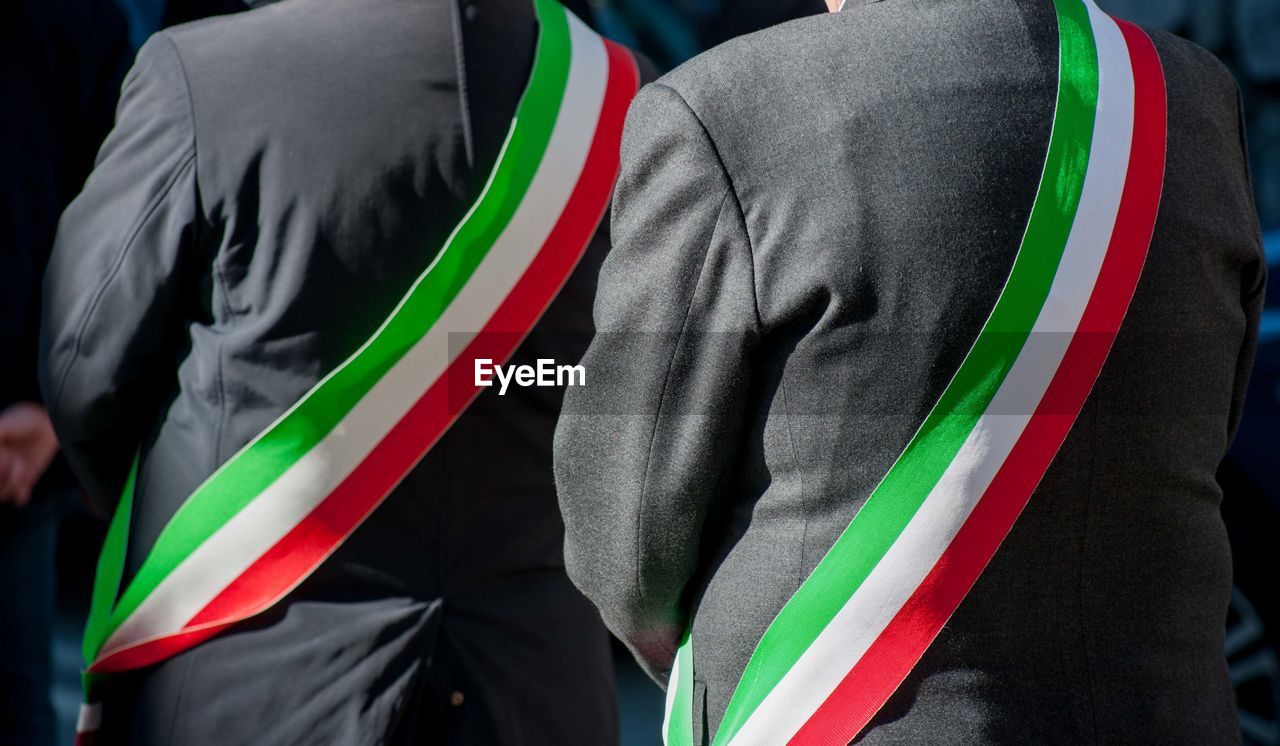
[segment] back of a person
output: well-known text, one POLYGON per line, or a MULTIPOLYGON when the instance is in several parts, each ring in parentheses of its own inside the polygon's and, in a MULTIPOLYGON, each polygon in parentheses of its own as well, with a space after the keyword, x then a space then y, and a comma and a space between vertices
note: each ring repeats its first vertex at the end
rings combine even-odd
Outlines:
MULTIPOLYGON (((124 579, 126 588, 192 495, 357 353, 404 299, 484 191, 531 77, 540 30, 533 3, 523 0, 470 4, 445 0, 291 0, 163 31, 142 48, 119 123, 99 172, 64 220, 51 316, 49 366, 66 438, 94 497, 110 505, 112 482, 142 443, 124 579), (137 214, 128 252, 108 245, 137 214), (109 446, 96 429, 115 417, 123 429, 109 446), (121 402, 138 405, 126 417, 104 410, 121 402), (165 286, 152 298, 149 284, 159 277, 165 286), (137 286, 136 304, 118 290, 137 286)), ((615 738, 616 718, 608 641, 597 615, 564 575, 549 448, 561 390, 513 387, 500 401, 495 386, 466 409, 472 391, 449 380, 445 396, 415 408, 451 425, 420 462, 393 466, 381 435, 368 474, 409 474, 386 485, 390 497, 355 526, 325 526, 328 533, 353 532, 280 603, 222 635, 152 667, 119 675, 104 690, 102 738, 111 743, 243 742, 251 731, 269 742, 401 743, 426 738, 456 743, 597 741, 615 738), (557 708, 574 701, 572 718, 557 708)), ((608 241, 591 237, 579 264, 538 270, 555 279, 533 333, 501 327, 494 336, 520 343, 512 362, 546 358, 572 364, 586 345, 595 272, 608 241)), ((584 154, 592 141, 563 126, 574 147, 547 150, 545 171, 573 187, 578 170, 593 167, 595 180, 572 196, 602 214, 612 172, 584 154), (585 162, 556 162, 555 153, 580 151, 585 162)), ((561 84, 575 98, 579 129, 603 111, 606 75, 561 84)), ((447 359, 487 326, 448 328, 430 354, 447 359)), ((603 43, 579 24, 573 27, 573 54, 605 56, 603 43)), ((538 240, 577 253, 592 234, 589 226, 538 240)), ((634 93, 634 63, 606 99, 617 109, 634 93)), ((399 454, 431 424, 400 427, 399 454)), ((372 427, 398 425, 388 395, 372 427)), ((620 115, 599 127, 599 139, 616 138, 620 115)), ((358 437, 360 425, 338 424, 335 438, 358 437)), ((542 296, 508 290, 531 308, 542 296)), ((556 113, 544 94, 536 114, 556 113)), ((514 232, 517 252, 534 240, 514 232)))
MULTIPOLYGON (((644 166, 643 156, 672 142, 643 134, 659 124, 656 101, 697 118, 729 185, 728 203, 740 202, 757 320, 739 378, 723 377, 726 387, 751 376, 736 458, 702 470, 732 483, 722 494, 709 487, 702 564, 690 579, 694 734, 715 734, 761 636, 889 472, 960 368, 1009 279, 1045 169, 1059 86, 1059 26, 1052 0, 850 0, 842 12, 793 22, 728 43, 672 72, 640 95, 649 107, 628 124, 634 177, 624 169, 614 227, 617 245, 640 253, 650 185, 678 171, 644 166)), ((1165 33, 1151 33, 1167 81, 1168 141, 1163 196, 1145 267, 1113 348, 1073 427, 1000 550, 915 668, 862 735, 862 743, 1225 743, 1238 738, 1223 652, 1223 628, 1232 572, 1214 475, 1236 425, 1251 355, 1250 307, 1258 304, 1264 269, 1245 165, 1236 91, 1228 72, 1207 53, 1165 33)), ((586 517, 570 521, 570 571, 599 603, 618 576, 591 569, 586 517)), ((568 515, 601 483, 577 475, 578 452, 564 448, 568 515)), ((707 277, 729 276, 715 241, 686 324, 699 324, 707 277)), ((657 461, 667 453, 653 444, 654 462, 643 483, 656 495, 684 474, 657 461)), ((677 565, 642 561, 637 583, 658 586, 677 565)), ((622 604, 604 614, 616 631, 640 624, 622 604)), ((654 633, 639 627, 630 640, 641 656, 654 633)), ((691 443, 699 424, 670 416, 691 443)), ((570 419, 561 438, 570 444, 584 425, 570 419)), ((601 298, 609 299, 611 270, 606 263, 601 298)), ((1030 416, 1030 411, 991 411, 996 418, 1030 416)), ((612 310, 605 320, 643 317, 612 310)), ((674 613, 655 604, 655 622, 674 613)), ((1137 132, 1134 148, 1157 134, 1137 132)))
MULTIPOLYGON (((200 195, 210 220, 211 277, 210 334, 196 334, 180 376, 181 394, 170 407, 144 470, 141 493, 158 492, 170 506, 139 515, 132 548, 145 551, 185 497, 226 458, 266 428, 322 376, 346 359, 386 318, 480 194, 501 148, 531 69, 537 30, 532 3, 517 0, 473 7, 442 0, 292 0, 240 15, 183 26, 169 32, 191 89, 200 195), (204 426, 212 415, 222 423, 216 431, 204 426)), ((568 606, 582 605, 564 580, 549 447, 562 389, 514 387, 500 399, 496 388, 484 393, 354 539, 349 552, 388 576, 415 579, 415 594, 450 594, 460 614, 468 604, 502 605, 513 571, 545 585, 568 606), (497 457, 505 468, 487 467, 497 457)), ((512 364, 545 358, 574 363, 586 345, 595 268, 608 247, 604 237, 593 241, 584 260, 512 364)))
MULTIPOLYGON (((443 0, 375 0, 357 5, 336 0, 292 0, 253 11, 170 29, 173 62, 185 75, 191 98, 196 185, 205 220, 200 249, 209 253, 207 308, 191 309, 199 322, 178 375, 178 395, 165 413, 141 473, 140 500, 165 500, 169 509, 144 511, 135 525, 134 552, 144 552, 178 506, 221 463, 255 437, 363 343, 395 307, 478 196, 494 164, 528 76, 537 29, 529 3, 509 2, 467 22, 467 41, 482 61, 496 48, 511 50, 501 63, 469 60, 454 32, 461 9, 443 0)), ((379 531, 383 557, 411 550, 423 562, 435 562, 436 542, 426 542, 403 517, 387 524, 399 541, 379 531)), ((444 507, 442 480, 416 501, 418 510, 444 507)))
MULTIPOLYGON (((889 1, 790 24, 725 46, 696 67, 668 78, 705 124, 741 200, 754 255, 761 320, 777 334, 765 349, 768 381, 753 417, 759 435, 746 450, 747 474, 693 624, 694 638, 716 641, 696 648, 713 730, 746 661, 737 651, 752 649, 772 617, 825 553, 904 448, 958 367, 1005 282, 1035 198, 1057 91, 1057 40, 1053 4, 1046 1, 889 1), (682 77, 713 66, 716 90, 682 87, 682 77), (743 595, 742 578, 764 574, 777 594, 743 595)), ((1168 81, 1170 135, 1163 203, 1146 266, 1120 335, 1084 411, 1022 517, 972 592, 863 742, 1227 742, 1236 728, 1221 643, 1232 570, 1214 475, 1238 416, 1248 299, 1260 286, 1260 249, 1246 180, 1235 89, 1227 72, 1206 53, 1168 35, 1154 35, 1168 81)))

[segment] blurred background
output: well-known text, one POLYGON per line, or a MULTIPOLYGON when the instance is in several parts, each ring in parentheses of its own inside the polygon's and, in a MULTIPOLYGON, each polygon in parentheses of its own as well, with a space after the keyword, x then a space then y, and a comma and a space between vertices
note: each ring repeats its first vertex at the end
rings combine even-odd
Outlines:
MULTIPOLYGON (((77 191, 110 124, 116 94, 135 50, 155 30, 173 24, 246 9, 240 0, 8 0, 0 12, 0 51, 4 66, 0 86, 5 111, 0 149, 0 328, 6 327, 0 355, 32 333, 31 304, 59 211, 77 191)), ((79 638, 104 523, 83 508, 67 475, 55 466, 27 508, 0 507, 0 638, 16 638, 0 661, 0 698, 38 710, 51 706, 57 736, 24 734, 0 721, 0 743, 70 744, 79 697, 79 638)), ((1280 584, 1275 580, 1280 561, 1280 281, 1272 274, 1258 360, 1239 437, 1219 476, 1225 493, 1223 510, 1235 554, 1236 579, 1227 626, 1226 652, 1240 707, 1242 733, 1246 744, 1280 744, 1280 584)), ((1098 0, 1106 11, 1187 37, 1214 52, 1234 71, 1244 93, 1255 192, 1272 272, 1280 272, 1280 0, 1098 0)), ((565 4, 604 34, 644 52, 664 71, 729 38, 824 9, 821 0, 570 0, 565 4)), ((617 658, 624 746, 658 745, 663 697, 620 650, 617 658)), ((0 367, 0 409, 17 400, 31 378, 6 357, 0 367)))

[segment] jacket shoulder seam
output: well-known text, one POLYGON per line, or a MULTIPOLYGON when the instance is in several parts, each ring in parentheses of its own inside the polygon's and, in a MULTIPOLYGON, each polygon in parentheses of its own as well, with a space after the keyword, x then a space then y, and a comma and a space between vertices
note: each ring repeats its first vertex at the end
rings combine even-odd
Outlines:
POLYGON ((752 275, 751 289, 757 327, 762 326, 760 309, 754 245, 745 217, 745 211, 732 175, 711 133, 702 118, 678 89, 666 83, 660 81, 650 84, 671 92, 697 123, 716 160, 717 165, 727 184, 728 194, 732 197, 739 222, 746 240, 752 275))

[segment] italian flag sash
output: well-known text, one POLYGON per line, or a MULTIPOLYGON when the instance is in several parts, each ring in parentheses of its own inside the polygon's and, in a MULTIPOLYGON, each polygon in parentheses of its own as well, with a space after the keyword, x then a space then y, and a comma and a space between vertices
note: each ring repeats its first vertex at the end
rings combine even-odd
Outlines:
POLYGON ((81 744, 98 728, 102 709, 94 702, 105 676, 162 661, 279 602, 321 564, 372 512, 443 435, 479 392, 472 378, 476 359, 506 360, 533 327, 575 268, 606 210, 619 165, 620 138, 626 110, 639 85, 636 63, 626 50, 599 37, 554 0, 533 0, 540 29, 531 74, 500 155, 481 195, 439 251, 424 246, 424 255, 434 257, 388 318, 364 344, 200 486, 177 511, 126 588, 120 593, 136 468, 110 525, 98 568, 84 645, 86 702, 78 726, 81 744))
MULTIPOLYGON (((846 744, 857 736, 907 676, 980 575, 1035 490, 1074 423, 1103 366, 1132 299, 1151 242, 1164 179, 1167 109, 1163 70, 1152 41, 1136 26, 1108 17, 1090 0, 1055 0, 1060 40, 1059 92, 1043 175, 1026 232, 1002 293, 966 358, 914 437, 821 562, 774 619, 751 657, 714 738, 713 744, 846 744)), ((668 745, 692 743, 694 648, 686 638, 672 672, 664 731, 668 745)))

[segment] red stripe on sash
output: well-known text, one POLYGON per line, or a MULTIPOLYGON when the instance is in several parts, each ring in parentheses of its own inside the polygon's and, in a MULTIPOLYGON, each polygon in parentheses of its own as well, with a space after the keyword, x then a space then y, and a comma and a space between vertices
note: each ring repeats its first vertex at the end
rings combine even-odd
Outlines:
POLYGON ((474 383, 474 360, 486 358, 504 363, 525 338, 567 281, 603 218, 619 168, 620 139, 626 111, 638 88, 638 71, 634 59, 626 49, 606 41, 609 69, 602 109, 586 162, 564 211, 532 263, 483 329, 470 344, 351 474, 293 529, 249 567, 188 622, 182 632, 121 648, 101 658, 89 671, 93 673, 111 673, 139 668, 165 659, 216 635, 227 627, 271 607, 311 574, 380 504, 444 434, 481 391, 474 383))
POLYGON ((1117 19, 1128 47, 1135 78, 1134 139, 1117 221, 1095 288, 1059 368, 1022 435, 972 513, 925 580, 836 689, 791 740, 792 744, 845 744, 852 740, 868 723, 908 675, 981 574, 1022 511, 1061 446, 1094 385, 1119 330, 1139 280, 1153 234, 1163 185, 1167 129, 1166 90, 1161 62, 1150 39, 1136 26, 1117 19))

